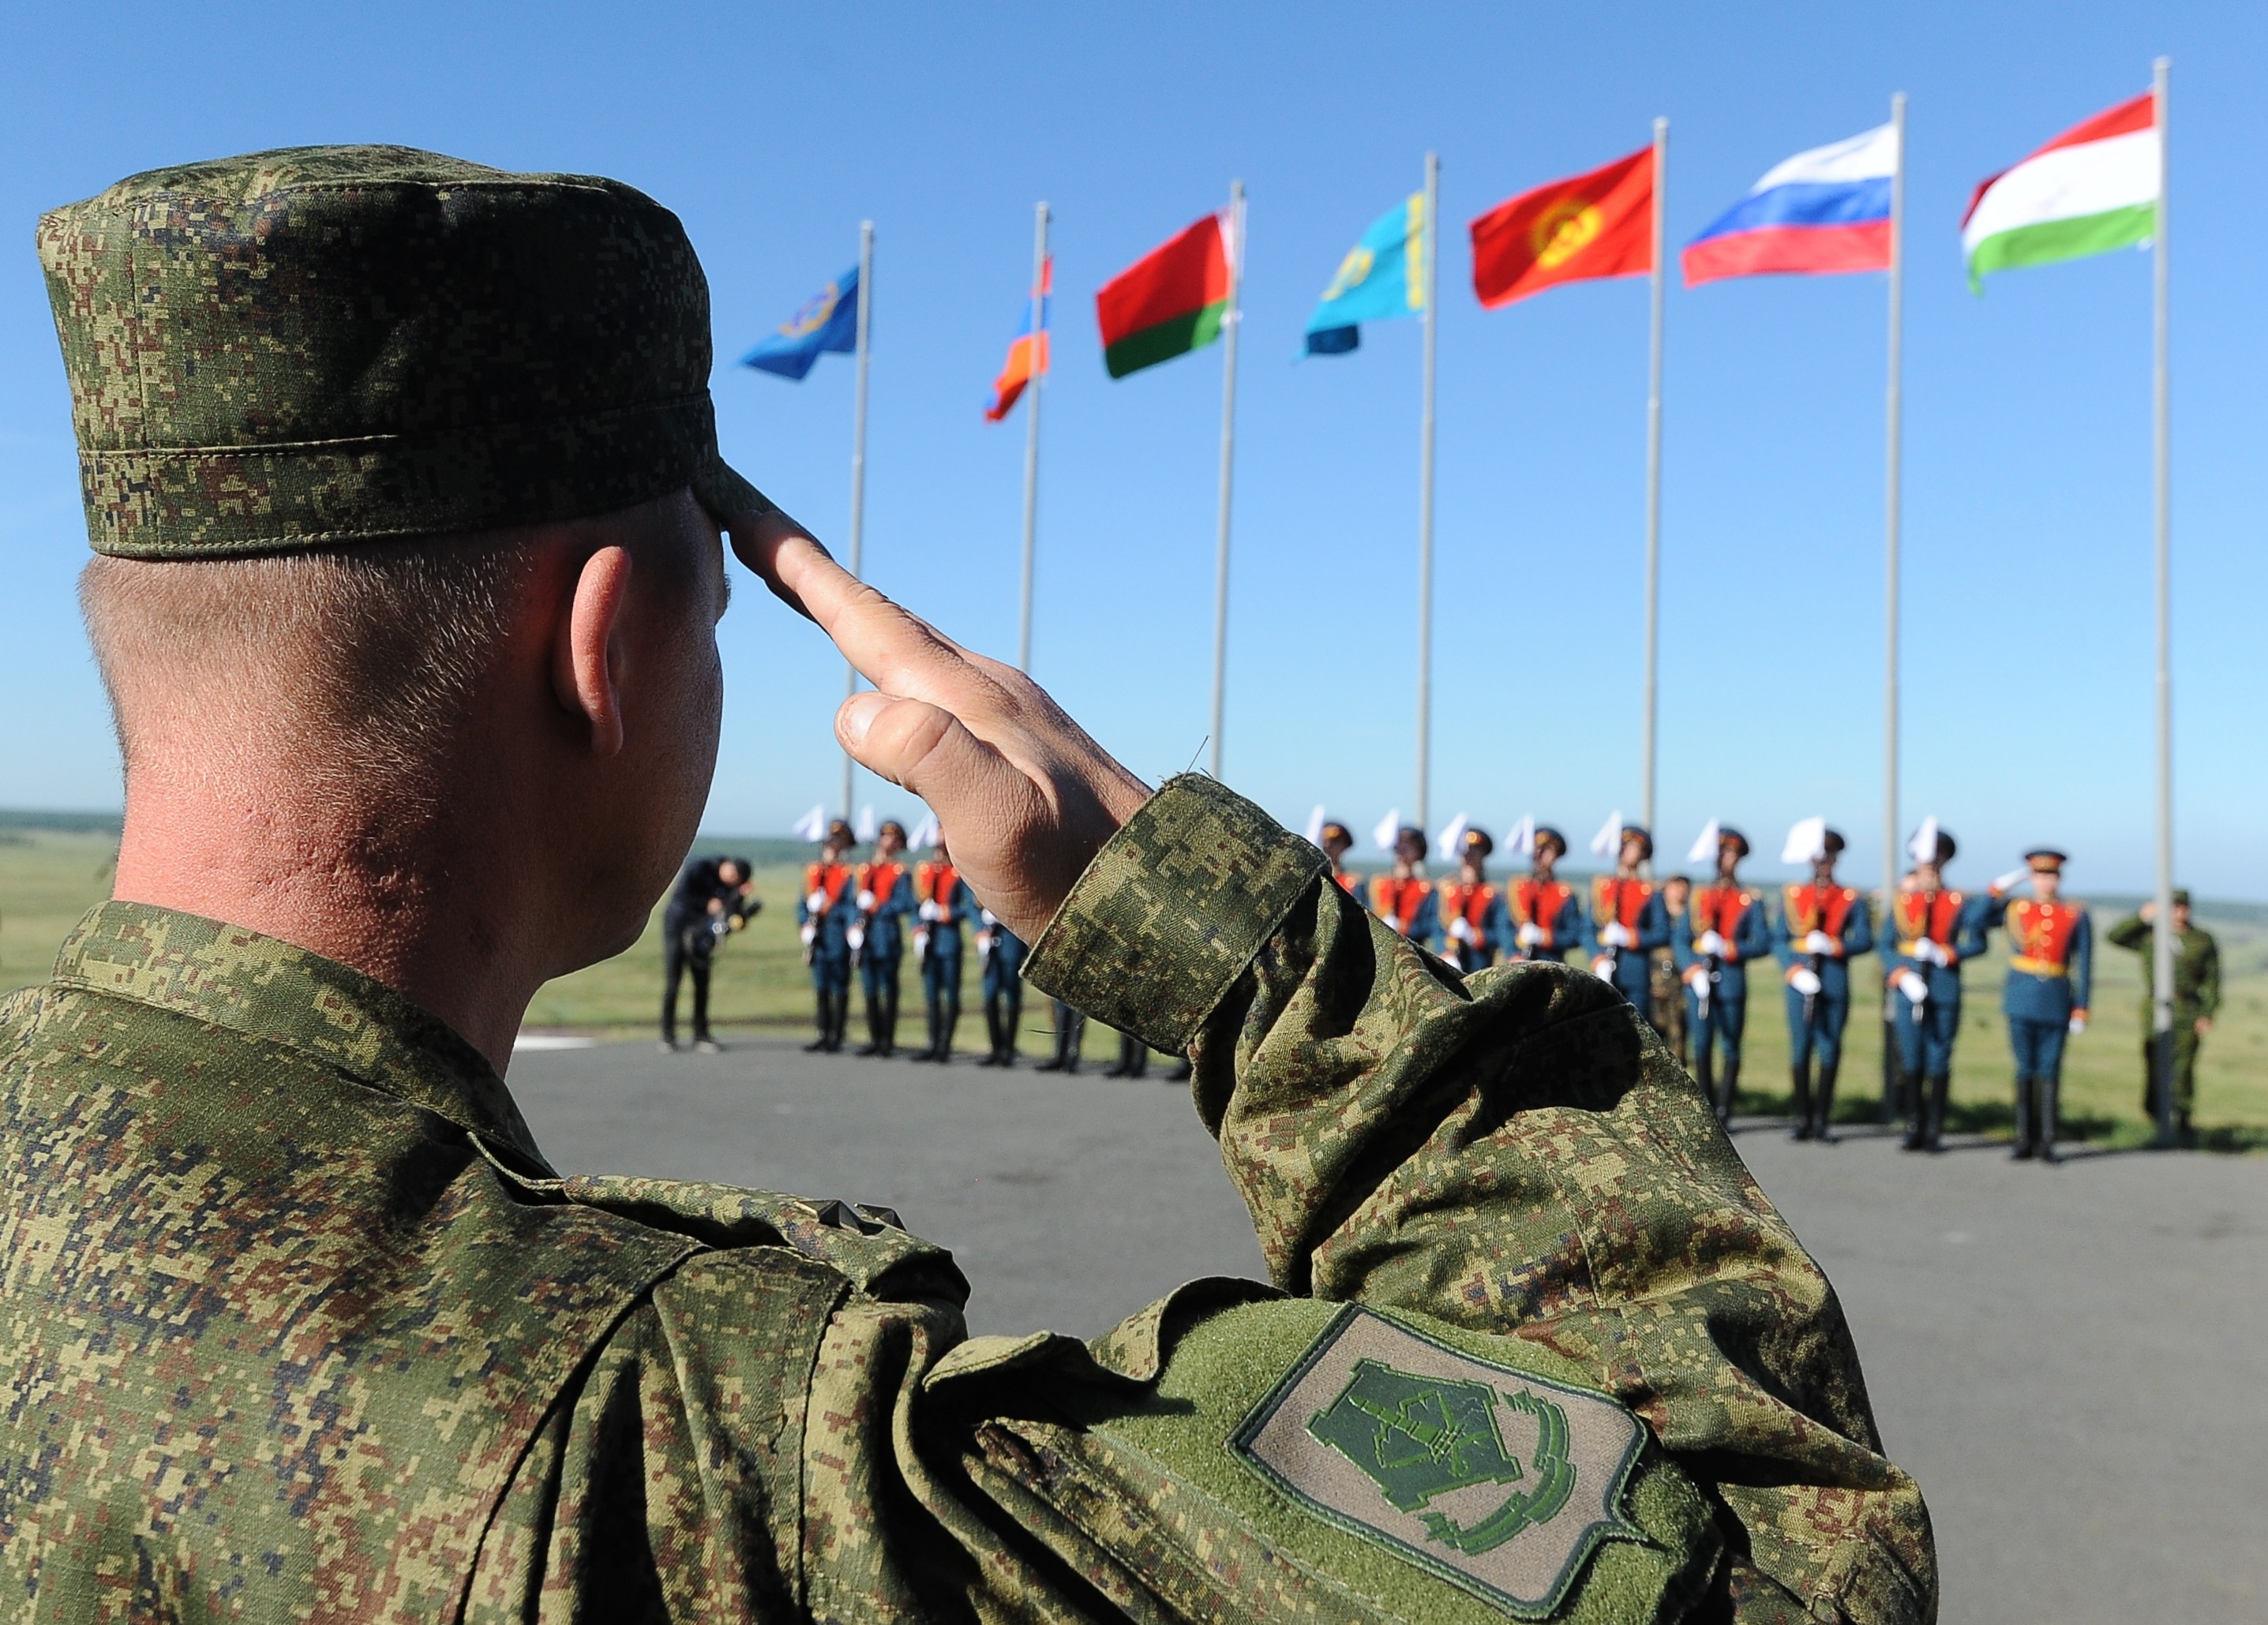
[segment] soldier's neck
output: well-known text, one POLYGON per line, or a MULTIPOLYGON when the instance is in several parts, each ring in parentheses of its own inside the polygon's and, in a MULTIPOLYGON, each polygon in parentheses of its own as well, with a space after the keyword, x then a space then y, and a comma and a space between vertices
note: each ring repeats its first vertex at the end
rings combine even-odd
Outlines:
POLYGON ((511 854, 475 850, 455 834, 472 820, 419 815, 400 805, 350 806, 340 797, 256 776, 233 780, 138 768, 131 774, 113 894, 117 899, 202 915, 272 937, 359 970, 438 1017, 504 1072, 527 1004, 543 979, 511 854))

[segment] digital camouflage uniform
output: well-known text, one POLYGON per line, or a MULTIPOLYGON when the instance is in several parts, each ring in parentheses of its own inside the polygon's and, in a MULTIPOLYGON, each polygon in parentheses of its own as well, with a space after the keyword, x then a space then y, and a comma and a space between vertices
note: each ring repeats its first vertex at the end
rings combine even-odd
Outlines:
MULTIPOLYGON (((959 1271, 885 1210, 703 1185, 554 1175, 485 1060, 431 1016, 356 971, 233 926, 130 903, 98 908, 63 947, 52 980, 0 1004, 0 1615, 33 1621, 364 1620, 1928 1620, 1937 1595, 1929 1523, 1917 1487, 1881 1454, 1854 1350, 1830 1286, 1744 1171, 1692 1085, 1610 988, 1553 964, 1458 974, 1380 923, 1329 880, 1322 855, 1207 779, 1170 783, 1104 849, 1034 948, 1027 979, 1149 1044, 1193 1056, 1195 1102, 1252 1215, 1274 1283, 1193 1283, 1098 1341, 966 1337, 959 1271)), ((42 220, 40 242, 72 384, 92 535, 101 551, 182 560, 598 514, 690 486, 713 515, 766 505, 718 459, 710 420, 707 292, 674 217, 615 182, 502 173, 404 149, 314 149, 156 173, 42 220)))
MULTIPOLYGON (((2221 998, 2221 972, 2217 942, 2212 933, 2193 923, 2176 938, 2174 969, 2174 1046, 2175 1111, 2179 1126, 2187 1130, 2194 1111, 2197 1061, 2201 1043, 2196 1021, 2217 1016, 2221 998)), ((2154 952, 2154 926, 2137 913, 2117 922, 2105 936, 2110 944, 2144 955, 2141 1037, 2144 1067, 2143 1111, 2146 1116, 2155 1114, 2156 1104, 2150 1081, 2155 1017, 2152 955, 2154 952)))
MULTIPOLYGON (((711 1186, 551 1175, 495 1073, 442 1025, 354 971, 247 931, 133 904, 99 908, 64 947, 54 978, 0 1011, 0 1161, 9 1289, 0 1306, 11 1427, 0 1440, 0 1595, 16 1617, 637 1618, 1481 1619, 1506 1600, 1436 1552, 1418 1562, 1381 1533, 1393 1510, 1326 1487, 1318 1504, 1226 1447, 1351 1302, 1468 1352, 1568 1412, 1578 1447, 1614 1442, 1612 1396, 1646 1424, 1607 1533, 1529 1585, 1528 1618, 1707 1617, 1711 1595, 1743 1620, 1926 1620, 1934 1612, 1933 1552, 1919 1492, 1880 1452, 1857 1360, 1832 1290, 1739 1163, 1696 1088, 1610 988, 1556 965, 1505 966, 1462 981, 1330 886, 1320 855, 1210 780, 1172 783, 1103 851, 1034 950, 1031 980, 1196 1062, 1195 1101, 1253 1216, 1275 1285, 1196 1283, 1100 1340, 966 1338, 958 1270, 880 1211, 711 1186)), ((1497 1550, 1553 1535, 1552 1518, 1497 1550)))

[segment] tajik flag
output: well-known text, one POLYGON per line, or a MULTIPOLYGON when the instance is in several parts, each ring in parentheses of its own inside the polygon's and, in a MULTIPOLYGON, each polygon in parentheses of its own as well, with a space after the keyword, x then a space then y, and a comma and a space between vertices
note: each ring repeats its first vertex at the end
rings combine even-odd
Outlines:
POLYGON ((2161 164, 2153 94, 2146 93, 2077 125, 2013 167, 1978 184, 1962 221, 1962 240, 1971 287, 1981 291, 1982 276, 1988 272, 2095 254, 2149 241, 2154 233, 2161 164))

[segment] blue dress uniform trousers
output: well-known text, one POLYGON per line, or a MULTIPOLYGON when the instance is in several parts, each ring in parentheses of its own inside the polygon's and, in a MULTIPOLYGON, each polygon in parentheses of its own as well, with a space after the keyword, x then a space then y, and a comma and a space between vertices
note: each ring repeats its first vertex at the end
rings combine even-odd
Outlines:
POLYGON ((1894 991, 1894 1022, 1902 1067, 1910 1079, 1949 1074, 1959 1022, 1962 991, 1959 973, 1932 965, 1916 967, 1929 985, 1929 996, 1918 1008, 1901 992, 1894 991))
POLYGON ((947 1008, 957 1017, 961 1000, 963 943, 961 924, 956 923, 930 925, 928 951, 922 965, 924 996, 933 1008, 947 1008))
POLYGON ((1703 912, 1704 899, 1713 887, 1697 891, 1682 928, 1673 933, 1671 945, 1683 990, 1696 1077, 1712 1099, 1720 1121, 1728 1120, 1737 1091, 1745 1027, 1748 961, 1768 959, 1771 945, 1769 918, 1761 897, 1752 897, 1733 925, 1728 954, 1712 957, 1697 952, 1697 937, 1714 928, 1703 912), (1697 967, 1713 970, 1705 1003, 1701 991, 1684 978, 1697 967), (1720 1050, 1723 1062, 1720 1085, 1716 1063, 1720 1050))
POLYGON ((2021 1078, 2058 1080, 2068 1027, 2068 1017, 2061 1020, 2040 1020, 2010 1015, 2007 1019, 2017 1076, 2021 1078))
POLYGON ((1851 1008, 1850 960, 1872 952, 1874 945, 1870 905, 1864 898, 1853 899, 1842 922, 1841 956, 1805 954, 1793 933, 1785 910, 1773 926, 1773 949, 1785 969, 1815 968, 1822 984, 1819 993, 1808 997, 1792 987, 1786 987, 1785 1003, 1790 1034, 1792 1066, 1800 1070, 1815 1062, 1828 1074, 1839 1070, 1841 1046, 1851 1008))
POLYGON ((986 1065, 1006 1065, 1013 1062, 1022 993, 1021 967, 1029 952, 1025 943, 1005 927, 996 923, 990 927, 993 945, 984 958, 982 979, 983 996, 990 1050, 986 1065))

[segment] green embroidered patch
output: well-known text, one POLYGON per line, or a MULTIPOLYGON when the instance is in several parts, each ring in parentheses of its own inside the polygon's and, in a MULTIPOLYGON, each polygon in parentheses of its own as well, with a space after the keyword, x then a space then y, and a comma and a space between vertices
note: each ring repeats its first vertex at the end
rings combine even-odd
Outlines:
POLYGON ((1385 1544, 1425 1569, 1528 1618, 1553 1614, 1587 1558, 1604 1538, 1645 1539, 1623 1515, 1623 1496, 1645 1436, 1641 1423, 1614 1400, 1475 1358, 1384 1316, 1349 1305, 1327 1325, 1301 1358, 1244 1420, 1228 1441, 1233 1453, 1319 1514, 1356 1535, 1385 1544))

